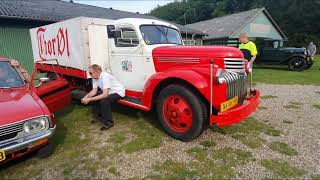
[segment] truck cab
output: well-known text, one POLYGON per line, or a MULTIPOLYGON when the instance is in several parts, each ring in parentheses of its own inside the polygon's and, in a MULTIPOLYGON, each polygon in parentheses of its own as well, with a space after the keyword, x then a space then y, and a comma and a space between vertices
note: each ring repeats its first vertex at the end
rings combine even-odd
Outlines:
POLYGON ((74 89, 90 90, 90 83, 86 83, 86 79, 91 77, 87 73, 89 64, 99 64, 104 70, 114 75, 126 88, 126 96, 118 102, 127 106, 147 111, 156 108, 157 117, 163 128, 170 136, 182 141, 189 141, 195 139, 208 127, 213 125, 222 126, 234 124, 244 119, 256 109, 260 100, 260 93, 257 89, 249 91, 247 80, 249 70, 248 65, 239 49, 231 47, 193 46, 184 46, 178 28, 172 24, 158 20, 130 18, 115 20, 80 17, 37 28, 30 29, 35 65, 38 69, 45 72, 51 72, 50 64, 46 63, 46 59, 57 59, 61 68, 61 74, 74 89))
POLYGON ((45 79, 39 77, 39 83, 36 83, 36 78, 33 78, 32 83, 27 83, 20 72, 10 64, 10 59, 0 57, 0 138, 0 164, 22 156, 33 151, 38 150, 43 153, 47 153, 50 151, 49 140, 53 133, 56 127, 53 113, 57 108, 56 104, 59 104, 60 99, 52 99, 57 93, 61 93, 60 91, 56 93, 50 90, 50 93, 45 94, 42 88, 45 83, 46 85, 45 79), (37 86, 33 86, 33 82, 37 84, 37 86))

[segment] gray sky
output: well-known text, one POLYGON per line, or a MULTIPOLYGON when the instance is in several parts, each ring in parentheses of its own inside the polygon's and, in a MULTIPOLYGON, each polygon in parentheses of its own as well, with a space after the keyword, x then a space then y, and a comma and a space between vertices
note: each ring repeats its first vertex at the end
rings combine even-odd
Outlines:
POLYGON ((158 5, 164 5, 174 1, 175 0, 74 0, 74 2, 78 3, 91 5, 103 7, 108 8, 112 7, 114 9, 132 12, 138 12, 142 14, 147 13, 157 6, 158 5))

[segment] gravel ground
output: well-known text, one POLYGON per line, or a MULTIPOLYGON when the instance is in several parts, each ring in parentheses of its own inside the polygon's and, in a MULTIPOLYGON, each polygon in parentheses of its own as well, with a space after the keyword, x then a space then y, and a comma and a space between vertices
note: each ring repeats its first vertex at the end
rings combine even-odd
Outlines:
MULTIPOLYGON (((270 158, 279 158, 287 160, 296 166, 306 170, 307 171, 306 178, 310 178, 311 175, 320 174, 320 110, 312 106, 315 104, 320 103, 320 86, 283 85, 269 85, 264 84, 256 86, 262 92, 262 96, 271 95, 277 96, 277 98, 265 99, 262 100, 261 106, 269 108, 255 113, 252 116, 259 120, 267 120, 271 125, 284 132, 284 135, 277 137, 264 137, 269 141, 278 141, 285 142, 298 151, 298 156, 288 157, 280 154, 267 152, 258 152, 255 157, 260 158, 264 156, 270 158), (301 108, 297 109, 290 109, 283 107, 291 103, 289 102, 298 102, 302 103, 301 108), (282 123, 289 120, 293 124, 282 123)), ((248 176, 253 174, 248 170, 248 176)))
MULTIPOLYGON (((101 133, 96 133, 99 125, 87 126, 87 121, 79 121, 83 126, 87 127, 86 131, 80 133, 80 139, 90 138, 93 142, 88 142, 90 147, 83 150, 89 154, 75 156, 63 165, 56 160, 60 159, 58 155, 66 155, 58 151, 45 161, 38 160, 31 158, 25 161, 12 165, 8 174, 3 173, 0 179, 18 179, 11 173, 15 170, 20 170, 20 177, 27 177, 31 178, 31 170, 36 170, 41 167, 51 167, 44 169, 42 173, 35 176, 31 179, 111 179, 148 178, 158 171, 155 166, 169 161, 169 163, 176 162, 182 164, 183 168, 189 170, 194 168, 194 162, 199 175, 207 176, 209 179, 216 169, 207 166, 206 158, 214 159, 213 152, 219 152, 223 151, 227 148, 237 151, 249 152, 253 157, 241 164, 241 157, 234 156, 233 152, 227 152, 227 158, 231 158, 232 164, 227 164, 236 175, 227 174, 226 180, 232 178, 237 179, 246 179, 281 178, 310 179, 316 176, 320 178, 320 110, 312 105, 320 104, 320 86, 280 85, 259 84, 255 87, 260 90, 262 95, 262 101, 259 110, 252 114, 251 122, 260 124, 260 131, 267 127, 281 131, 280 136, 273 136, 264 132, 253 135, 249 131, 255 130, 255 124, 248 125, 244 124, 242 132, 245 137, 262 139, 262 145, 257 148, 251 148, 242 141, 235 138, 232 134, 224 133, 210 129, 206 130, 200 137, 191 142, 181 142, 164 135, 159 136, 160 147, 151 149, 140 150, 132 153, 127 153, 116 148, 120 145, 109 143, 110 137, 117 132, 125 133, 125 140, 121 145, 126 144, 134 139, 136 135, 128 132, 137 126, 130 126, 133 124, 137 125, 137 122, 131 122, 135 117, 127 116, 128 120, 122 120, 122 125, 119 121, 112 130, 101 133), (300 176, 283 177, 267 169, 260 164, 263 159, 279 160, 287 162, 292 166, 304 170, 304 174, 300 176), (290 156, 275 151, 269 148, 271 142, 280 142, 285 143, 290 147, 297 151, 297 155, 290 156), (205 160, 200 161, 187 151, 193 148, 197 148, 207 153, 205 160), (215 145, 206 148, 201 144, 205 141, 214 142, 215 145), (112 155, 108 155, 108 149, 116 150, 112 155), (114 167, 113 172, 111 172, 110 167, 114 167), (32 167, 33 162, 36 168, 32 167), (67 166, 69 162, 71 165, 67 166)), ((175 174, 175 179, 180 179, 186 175, 185 171, 174 167, 169 167, 172 169, 162 169, 163 179, 166 179, 166 171, 179 171, 175 174)), ((161 131, 152 127, 148 127, 145 135, 150 135, 149 131, 161 131)), ((150 126, 149 122, 141 120, 144 124, 150 126)), ((137 110, 137 117, 142 117, 140 112, 137 110)), ((191 175, 192 179, 199 179, 199 177, 191 175)), ((213 161, 226 161, 220 158, 213 161)), ((230 129, 239 125, 227 127, 230 129)), ((218 166, 222 172, 223 166, 218 166)), ((79 151, 68 151, 70 153, 79 151)))
POLYGON ((259 84, 255 87, 260 90, 263 96, 273 95, 278 97, 262 99, 261 106, 265 108, 254 113, 252 117, 260 121, 268 124, 277 129, 282 131, 282 136, 271 136, 263 135, 261 136, 269 142, 278 141, 286 143, 291 147, 298 151, 298 156, 289 156, 278 153, 271 150, 265 145, 261 148, 256 149, 252 149, 243 144, 239 141, 229 136, 213 132, 210 130, 205 131, 202 136, 192 142, 186 143, 173 140, 171 138, 165 137, 160 148, 147 150, 130 154, 125 154, 119 158, 116 158, 115 163, 122 179, 134 177, 144 177, 150 173, 152 169, 152 165, 169 159, 179 162, 188 162, 192 161, 192 157, 186 153, 187 149, 198 146, 201 141, 206 140, 211 140, 215 142, 217 149, 225 147, 240 149, 251 152, 256 160, 236 167, 236 171, 240 174, 236 178, 260 179, 264 177, 272 177, 272 172, 268 171, 260 165, 259 160, 264 159, 279 159, 284 160, 297 167, 306 170, 306 174, 300 178, 309 178, 320 174, 320 110, 312 106, 320 101, 320 86, 284 85, 273 85, 259 84), (291 102, 301 102, 301 108, 295 109, 284 108, 291 102), (284 121, 289 121, 293 123, 284 123, 284 121))

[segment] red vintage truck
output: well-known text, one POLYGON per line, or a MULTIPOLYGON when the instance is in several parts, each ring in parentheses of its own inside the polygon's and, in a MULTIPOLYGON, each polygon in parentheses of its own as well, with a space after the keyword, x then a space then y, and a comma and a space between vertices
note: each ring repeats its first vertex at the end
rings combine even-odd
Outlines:
MULTIPOLYGON (((80 17, 36 28, 30 30, 34 59, 37 72, 50 74, 58 69, 58 74, 68 83, 68 87, 63 86, 62 81, 49 87, 43 86, 49 91, 55 88, 55 92, 61 90, 69 92, 75 89, 90 90, 90 77, 87 72, 89 64, 99 64, 104 70, 113 74, 126 87, 126 97, 120 100, 121 104, 146 111, 155 108, 157 112, 157 117, 165 131, 171 136, 182 141, 189 141, 198 137, 208 126, 225 126, 240 122, 257 109, 260 99, 260 94, 258 90, 248 91, 248 64, 244 59, 240 50, 231 47, 207 46, 184 46, 179 30, 174 25, 157 20, 147 19, 136 19, 130 18, 115 20, 100 19, 96 18, 80 17), (56 63, 48 62, 47 59, 57 59, 56 63)), ((61 106, 68 103, 63 103, 56 106, 61 106)), ((62 98, 58 96, 54 98, 62 98)))
MULTIPOLYGON (((63 97, 63 91, 52 91, 48 92, 46 88, 51 85, 42 86, 47 80, 47 78, 41 78, 37 79, 38 85, 35 81, 34 75, 30 84, 26 83, 24 78, 19 70, 10 64, 11 59, 0 57, 0 164, 22 156, 36 150, 41 154, 50 153, 51 147, 49 143, 49 139, 54 132, 56 127, 54 117, 52 112, 59 109, 58 105, 61 100, 56 98, 57 95, 63 97)), ((68 99, 64 99, 62 103, 68 103, 68 99)), ((60 82, 58 80, 52 83, 60 82)), ((55 75, 52 71, 51 74, 55 75)))

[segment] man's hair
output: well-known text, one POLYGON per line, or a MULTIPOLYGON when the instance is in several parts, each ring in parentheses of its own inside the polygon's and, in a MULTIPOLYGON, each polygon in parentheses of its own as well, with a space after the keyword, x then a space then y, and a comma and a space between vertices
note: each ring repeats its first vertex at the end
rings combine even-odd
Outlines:
POLYGON ((240 34, 240 37, 247 37, 248 39, 248 33, 244 32, 240 34))
POLYGON ((102 69, 101 66, 100 66, 96 64, 93 64, 89 66, 89 69, 91 69, 96 71, 100 71, 101 73, 102 69))

